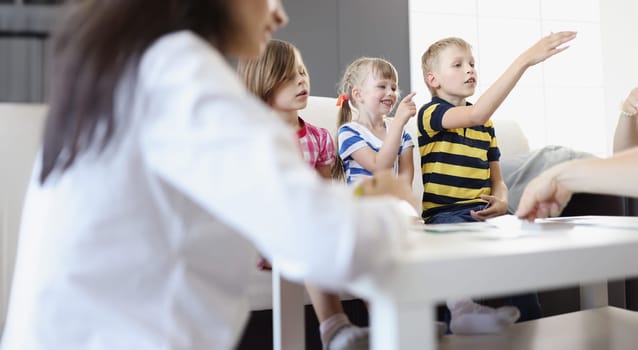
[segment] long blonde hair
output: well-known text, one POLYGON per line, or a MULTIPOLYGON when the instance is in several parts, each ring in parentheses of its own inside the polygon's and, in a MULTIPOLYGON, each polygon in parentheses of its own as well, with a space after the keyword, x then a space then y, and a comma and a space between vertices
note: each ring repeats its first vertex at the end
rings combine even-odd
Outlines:
MULTIPOLYGON (((362 57, 352 62, 346 69, 338 87, 339 95, 343 95, 345 98, 338 111, 337 124, 337 129, 343 125, 352 121, 352 107, 358 108, 352 97, 352 90, 356 87, 362 86, 365 80, 371 75, 385 79, 391 79, 398 83, 398 75, 394 66, 388 61, 382 58, 362 57)), ((337 156, 332 171, 333 178, 341 179, 345 178, 343 161, 340 156, 337 156)), ((337 132, 335 144, 338 144, 338 134, 337 132)))

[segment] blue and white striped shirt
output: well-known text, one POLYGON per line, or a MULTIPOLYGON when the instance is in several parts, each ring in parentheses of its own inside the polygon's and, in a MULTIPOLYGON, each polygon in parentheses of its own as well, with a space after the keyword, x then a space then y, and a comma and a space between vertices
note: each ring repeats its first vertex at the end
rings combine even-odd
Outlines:
MULTIPOLYGON (((378 153, 383 143, 383 142, 368 129, 364 126, 356 122, 352 122, 342 125, 338 130, 338 139, 339 155, 343 161, 346 181, 350 185, 373 175, 370 171, 364 168, 352 158, 352 154, 356 151, 365 147, 368 147, 378 153)), ((404 128, 401 144, 397 152, 397 157, 394 162, 393 169, 394 173, 398 174, 399 167, 398 165, 399 155, 407 148, 414 147, 413 141, 408 132, 404 128)), ((386 130, 389 130, 390 121, 386 120, 386 130)))

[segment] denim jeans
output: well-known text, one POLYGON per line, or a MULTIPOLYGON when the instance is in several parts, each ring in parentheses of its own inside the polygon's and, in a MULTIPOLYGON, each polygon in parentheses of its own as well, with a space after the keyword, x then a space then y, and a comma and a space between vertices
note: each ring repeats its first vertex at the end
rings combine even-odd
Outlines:
POLYGON ((469 214, 471 210, 477 211, 481 210, 485 207, 485 203, 479 203, 475 204, 466 205, 457 209, 455 209, 438 213, 431 216, 426 220, 427 225, 428 224, 459 223, 468 222, 473 222, 477 221, 469 214))

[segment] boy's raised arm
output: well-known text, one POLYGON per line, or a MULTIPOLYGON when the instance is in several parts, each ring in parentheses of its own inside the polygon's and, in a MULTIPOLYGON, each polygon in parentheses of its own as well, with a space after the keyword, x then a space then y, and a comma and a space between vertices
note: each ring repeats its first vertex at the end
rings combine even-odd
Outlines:
POLYGON ((507 69, 481 96, 472 106, 463 106, 452 108, 446 112, 443 122, 443 127, 448 128, 469 127, 483 124, 489 120, 494 112, 501 104, 514 87, 525 71, 530 67, 545 60, 550 57, 567 49, 570 46, 560 46, 576 38, 576 32, 570 31, 565 31, 550 34, 544 37, 520 55, 507 69))

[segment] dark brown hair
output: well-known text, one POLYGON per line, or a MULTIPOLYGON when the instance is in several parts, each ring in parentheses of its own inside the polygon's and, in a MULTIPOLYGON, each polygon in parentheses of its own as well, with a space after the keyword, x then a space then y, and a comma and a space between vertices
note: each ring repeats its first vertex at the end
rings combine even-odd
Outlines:
POLYGON ((72 165, 75 159, 91 145, 97 141, 102 149, 109 141, 116 127, 113 114, 115 88, 126 69, 134 69, 144 51, 158 38, 168 33, 180 30, 191 30, 222 50, 234 23, 229 22, 228 0, 69 0, 64 6, 52 39, 52 71, 48 114, 44 134, 42 168, 40 175, 41 184, 55 170, 63 171, 72 165), (98 127, 105 132, 96 133, 98 127))

